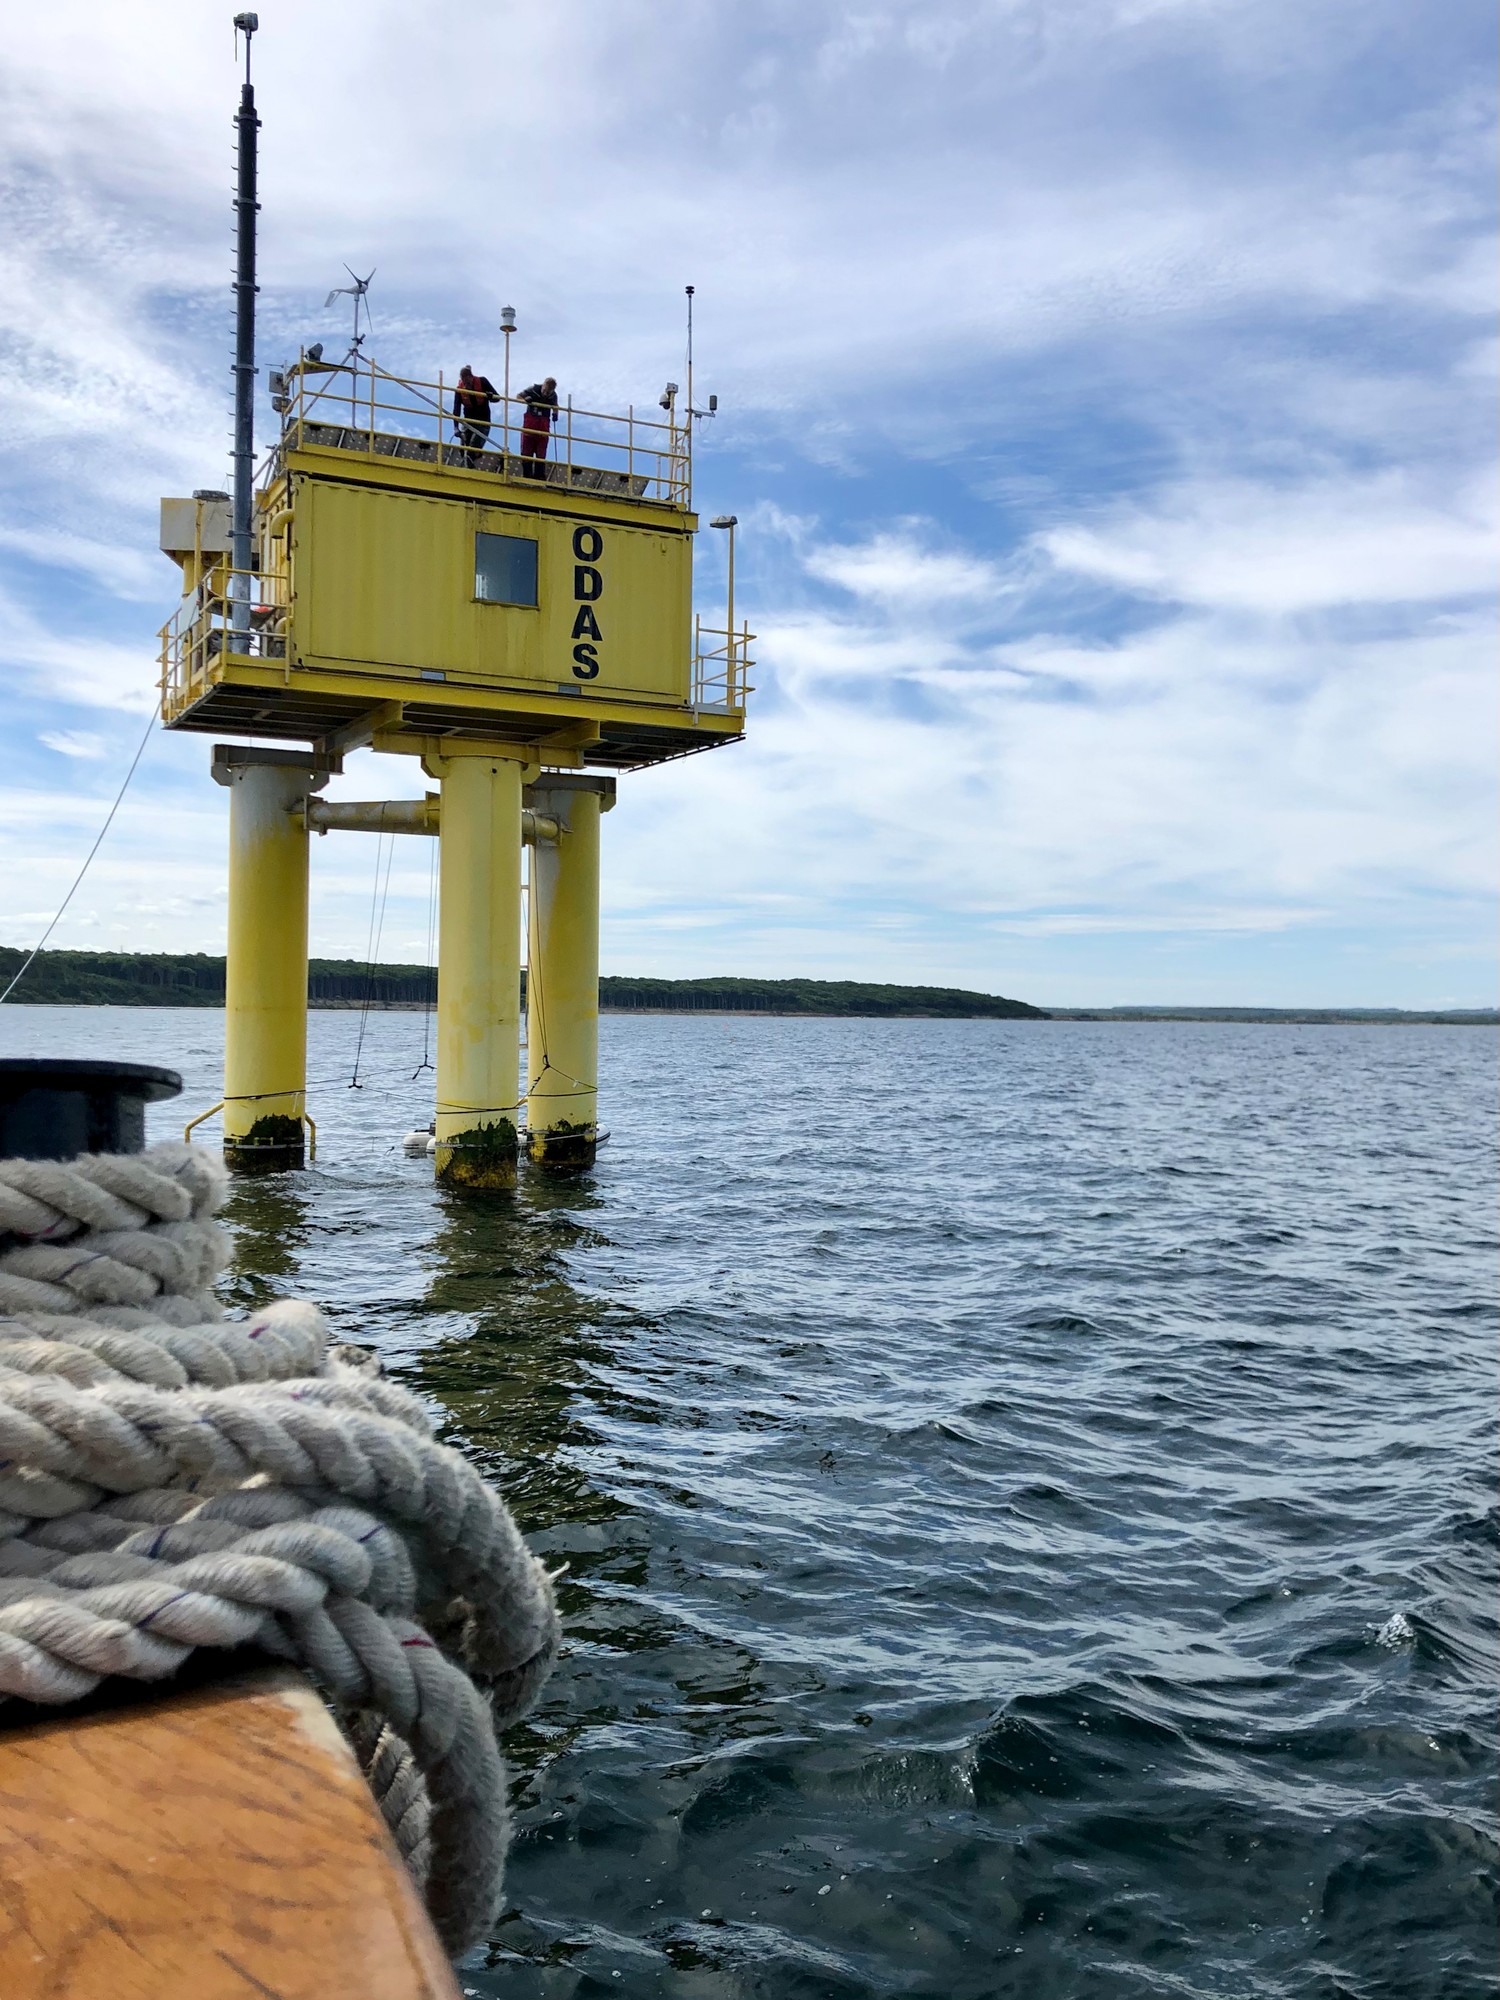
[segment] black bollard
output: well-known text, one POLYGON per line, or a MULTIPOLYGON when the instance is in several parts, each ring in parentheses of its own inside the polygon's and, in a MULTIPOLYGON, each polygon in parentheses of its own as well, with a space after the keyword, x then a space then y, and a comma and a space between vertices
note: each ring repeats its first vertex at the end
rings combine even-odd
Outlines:
POLYGON ((141 1152, 145 1143, 144 1104, 174 1097, 182 1091, 182 1077, 171 1070, 143 1064, 87 1059, 16 1058, 0 1060, 0 1158, 67 1159, 85 1153, 141 1152))

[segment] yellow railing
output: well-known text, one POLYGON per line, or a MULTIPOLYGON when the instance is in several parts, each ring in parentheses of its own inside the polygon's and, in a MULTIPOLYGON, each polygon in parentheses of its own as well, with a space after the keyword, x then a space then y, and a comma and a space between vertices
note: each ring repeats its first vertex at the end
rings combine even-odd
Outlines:
POLYGON ((440 375, 435 382, 397 376, 360 356, 335 365, 302 356, 293 367, 272 374, 273 403, 281 418, 282 432, 257 475, 259 484, 276 478, 288 450, 319 446, 479 471, 510 481, 532 482, 686 508, 691 504, 691 423, 677 423, 674 407, 663 416, 639 414, 631 405, 623 415, 575 408, 570 398, 562 401, 554 414, 544 458, 532 455, 540 434, 526 431, 527 405, 518 397, 496 396, 487 423, 454 416, 455 382, 440 375))
POLYGON ((744 624, 737 630, 704 626, 701 616, 695 615, 695 636, 692 682, 692 707, 696 710, 732 713, 742 712, 753 689, 746 678, 754 663, 748 650, 755 637, 744 624))
POLYGON ((169 721, 200 695, 212 681, 214 663, 224 654, 288 663, 289 588, 286 576, 274 571, 244 573, 220 567, 211 570, 195 590, 186 595, 160 634, 160 690, 164 717, 169 721))
MULTIPOLYGON (((216 678, 214 667, 225 653, 283 664, 289 677, 289 581, 282 571, 239 573, 221 567, 210 572, 196 590, 185 597, 160 634, 160 689, 164 716, 169 722, 195 701, 216 678)), ((742 713, 753 690, 747 676, 754 664, 749 649, 755 637, 743 623, 736 631, 707 626, 695 615, 690 705, 696 710, 718 713, 742 713)))

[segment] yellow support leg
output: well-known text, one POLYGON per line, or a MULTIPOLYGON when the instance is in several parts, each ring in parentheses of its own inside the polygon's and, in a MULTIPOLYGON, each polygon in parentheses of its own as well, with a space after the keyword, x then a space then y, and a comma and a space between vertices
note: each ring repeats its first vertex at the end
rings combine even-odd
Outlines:
POLYGON ((543 781, 527 789, 527 802, 542 819, 556 824, 556 839, 538 838, 531 848, 528 936, 528 1157, 541 1166, 558 1169, 591 1168, 597 1147, 599 879, 601 793, 608 781, 563 778, 543 781))
POLYGON ((304 811, 309 792, 319 783, 311 760, 239 749, 232 764, 214 769, 231 791, 223 1133, 225 1160, 236 1170, 273 1171, 303 1167, 306 1073, 308 920, 308 836, 304 811))
POLYGON ((435 1169, 438 1182, 454 1187, 492 1189, 515 1186, 520 1106, 519 1054, 521 785, 535 771, 502 752, 454 745, 455 754, 427 760, 424 768, 442 781, 441 803, 435 1169))

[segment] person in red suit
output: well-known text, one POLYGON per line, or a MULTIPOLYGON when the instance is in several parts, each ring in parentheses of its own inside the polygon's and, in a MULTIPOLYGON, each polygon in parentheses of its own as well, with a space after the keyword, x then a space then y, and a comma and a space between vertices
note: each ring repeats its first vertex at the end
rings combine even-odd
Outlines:
POLYGON ((525 477, 543 479, 550 431, 557 418, 558 404, 555 378, 547 377, 544 381, 522 391, 521 398, 526 407, 522 422, 520 451, 523 462, 522 470, 525 477))

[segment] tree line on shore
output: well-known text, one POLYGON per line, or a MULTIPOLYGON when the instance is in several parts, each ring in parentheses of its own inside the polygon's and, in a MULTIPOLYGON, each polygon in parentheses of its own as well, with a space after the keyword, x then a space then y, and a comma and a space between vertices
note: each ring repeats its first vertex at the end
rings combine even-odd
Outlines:
MULTIPOLYGON (((721 1012, 969 1018, 1049 1018, 1042 1010, 1013 999, 952 988, 851 981, 779 980, 720 977, 686 980, 605 975, 600 980, 600 1006, 608 1011, 721 1012)), ((213 955, 56 950, 39 952, 11 996, 11 1003, 218 1007, 225 1003, 225 961, 213 955)), ((436 1002, 436 968, 418 965, 366 964, 355 960, 310 959, 309 1004, 314 1007, 418 1007, 436 1002)), ((25 952, 0 946, 0 984, 8 983, 25 961, 25 952)))

